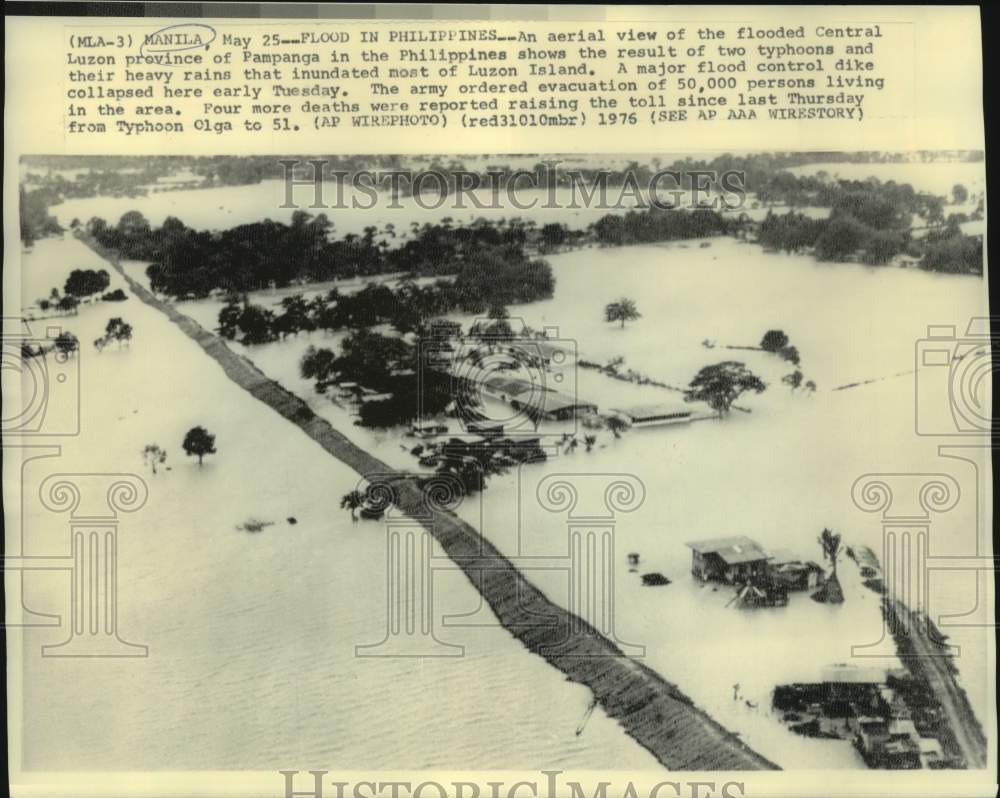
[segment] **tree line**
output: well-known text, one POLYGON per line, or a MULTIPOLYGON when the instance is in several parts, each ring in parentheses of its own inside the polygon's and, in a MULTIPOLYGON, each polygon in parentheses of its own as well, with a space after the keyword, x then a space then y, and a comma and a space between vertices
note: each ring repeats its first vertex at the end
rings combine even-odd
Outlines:
POLYGON ((470 285, 478 289, 487 286, 491 294, 507 302, 527 301, 540 290, 551 289, 551 272, 543 261, 529 259, 525 249, 529 227, 519 220, 491 222, 482 219, 470 225, 453 226, 447 218, 436 224, 415 225, 401 236, 390 223, 381 230, 371 225, 360 235, 350 233, 338 238, 333 235, 333 225, 324 213, 314 216, 304 211, 295 211, 289 224, 266 220, 217 232, 193 230, 172 216, 156 229, 139 212, 124 214, 115 226, 96 218, 87 222, 86 231, 102 245, 129 259, 151 261, 147 273, 154 291, 181 298, 201 298, 218 289, 240 292, 312 282, 403 272, 418 276, 461 275, 459 286, 470 285), (501 267, 509 285, 505 288, 499 278, 487 278, 494 269, 501 267), (390 246, 393 238, 404 239, 401 245, 390 246))
POLYGON ((982 242, 976 237, 963 234, 959 225, 968 218, 954 213, 942 224, 931 228, 924 240, 913 238, 909 228, 909 218, 897 206, 870 193, 856 192, 844 197, 836 203, 827 219, 815 219, 793 211, 781 215, 770 212, 758 228, 758 241, 766 248, 789 252, 811 251, 819 260, 840 262, 857 260, 868 265, 885 265, 899 255, 906 255, 917 260, 922 269, 941 272, 983 275, 982 242))

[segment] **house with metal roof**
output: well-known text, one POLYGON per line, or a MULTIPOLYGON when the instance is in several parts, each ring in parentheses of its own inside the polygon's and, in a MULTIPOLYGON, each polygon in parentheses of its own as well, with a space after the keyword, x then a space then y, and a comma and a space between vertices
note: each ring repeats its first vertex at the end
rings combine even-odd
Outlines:
POLYGON ((718 581, 734 584, 743 583, 765 575, 769 558, 768 553, 756 542, 745 536, 731 536, 691 542, 686 544, 692 551, 692 573, 703 581, 718 581))
POLYGON ((574 396, 553 390, 547 390, 538 398, 538 406, 542 417, 551 420, 571 420, 575 418, 580 418, 588 414, 597 412, 597 405, 574 396))
POLYGON ((612 409, 612 412, 624 418, 632 426, 636 427, 686 423, 692 420, 693 410, 687 405, 660 403, 650 405, 632 406, 619 409, 612 409))

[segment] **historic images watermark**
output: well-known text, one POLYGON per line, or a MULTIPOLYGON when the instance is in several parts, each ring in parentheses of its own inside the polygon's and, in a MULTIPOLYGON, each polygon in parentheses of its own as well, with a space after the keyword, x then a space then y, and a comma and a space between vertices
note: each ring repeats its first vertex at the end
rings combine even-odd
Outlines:
POLYGON ((915 344, 915 430, 918 435, 945 438, 956 436, 975 436, 989 444, 989 436, 998 432, 998 420, 992 416, 991 397, 992 380, 997 364, 997 341, 992 338, 990 324, 995 318, 978 317, 970 320, 961 335, 957 325, 932 325, 927 327, 927 335, 915 344))
POLYGON ((938 456, 973 467, 973 493, 965 498, 975 509, 975 549, 966 555, 932 554, 931 531, 938 516, 952 511, 963 498, 958 479, 947 473, 878 472, 861 475, 852 486, 852 500, 860 510, 879 515, 882 528, 881 574, 886 618, 880 640, 852 647, 853 657, 895 657, 898 653, 894 640, 906 636, 931 641, 933 646, 913 645, 907 657, 958 657, 960 648, 947 642, 937 626, 996 626, 981 620, 969 620, 985 610, 986 589, 997 569, 997 556, 991 552, 991 521, 981 510, 984 504, 979 485, 986 484, 980 469, 981 458, 988 458, 995 445, 996 420, 992 415, 992 378, 996 369, 997 347, 990 328, 997 318, 972 318, 961 336, 957 325, 932 325, 915 346, 915 434, 938 439, 938 456), (970 573, 975 579, 975 603, 966 614, 936 617, 931 607, 930 586, 933 573, 950 572, 970 573))
POLYGON ((468 781, 427 779, 422 781, 388 780, 381 775, 349 781, 325 778, 331 773, 327 770, 281 770, 277 772, 283 778, 284 798, 426 798, 561 798, 568 795, 574 798, 682 798, 743 798, 746 784, 742 781, 718 779, 663 780, 650 784, 619 776, 613 781, 579 777, 554 769, 539 771, 536 777, 513 780, 468 781))
POLYGON ((23 495, 28 465, 61 454, 60 440, 80 434, 80 355, 78 342, 58 327, 48 326, 44 335, 34 335, 24 319, 4 317, 2 346, 4 379, 20 381, 20 393, 4 391, 3 450, 20 455, 20 530, 3 556, 4 570, 17 578, 16 590, 21 601, 17 612, 4 626, 18 628, 63 627, 63 615, 32 610, 25 601, 25 575, 55 571, 69 574, 67 636, 61 643, 42 645, 41 652, 44 657, 148 657, 148 647, 123 640, 118 625, 118 568, 120 515, 140 511, 148 498, 148 486, 139 475, 123 473, 51 473, 40 482, 37 497, 23 495), (29 498, 47 511, 68 515, 68 553, 47 555, 29 553, 25 527, 29 498))
POLYGON ((568 168, 558 159, 543 159, 532 169, 487 169, 476 171, 460 168, 415 170, 403 168, 343 170, 331 168, 328 159, 289 159, 279 161, 283 171, 284 199, 281 208, 300 208, 300 197, 310 197, 309 209, 370 210, 375 208, 402 209, 407 198, 423 210, 436 210, 445 207, 456 211, 471 210, 595 209, 618 210, 651 208, 670 210, 681 208, 736 211, 745 205, 745 174, 740 171, 650 169, 636 165, 619 170, 568 168), (296 187, 312 190, 297 196, 296 187))

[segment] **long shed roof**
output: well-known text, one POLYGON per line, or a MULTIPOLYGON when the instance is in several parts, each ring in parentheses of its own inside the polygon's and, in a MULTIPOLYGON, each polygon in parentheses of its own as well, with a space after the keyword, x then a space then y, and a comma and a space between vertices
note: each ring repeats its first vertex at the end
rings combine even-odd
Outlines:
POLYGON ((716 554, 727 564, 736 564, 768 559, 768 554, 758 543, 747 537, 741 535, 689 542, 685 544, 700 554, 716 554))

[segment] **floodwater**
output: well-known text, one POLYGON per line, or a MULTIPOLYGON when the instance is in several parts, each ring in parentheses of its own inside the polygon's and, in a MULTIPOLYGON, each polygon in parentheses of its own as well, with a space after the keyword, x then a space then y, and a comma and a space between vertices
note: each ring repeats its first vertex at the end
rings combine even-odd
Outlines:
MULTIPOLYGON (((596 711, 579 737, 574 733, 590 702, 589 690, 572 684, 497 626, 449 630, 448 643, 464 647, 464 656, 429 659, 355 657, 356 647, 377 643, 386 635, 386 533, 378 523, 353 523, 338 501, 359 479, 289 423, 227 379, 219 367, 163 316, 133 297, 124 303, 86 305, 77 316, 34 322, 35 335, 56 323, 80 337, 81 435, 63 442, 62 457, 30 462, 25 471, 25 554, 62 555, 70 545, 66 518, 41 509, 36 498, 41 481, 52 472, 139 473, 150 487, 144 509, 121 519, 119 567, 119 626, 124 640, 150 646, 146 659, 62 659, 40 656, 40 646, 65 640, 67 628, 27 630, 23 660, 23 765, 29 769, 101 770, 338 768, 449 769, 459 763, 472 769, 611 768, 640 771, 660 765, 607 717, 596 711), (187 429, 200 423, 216 435, 216 453, 200 468, 179 446, 187 429), (99 356, 91 345, 111 316, 123 316, 135 329, 130 349, 107 348, 99 356), (167 467, 154 476, 142 463, 142 448, 156 442, 168 451, 167 467), (255 534, 239 528, 254 520, 270 523, 255 534)), ((101 268, 101 260, 73 238, 42 240, 23 258, 25 296, 39 296, 62 284, 71 268, 101 268)), ((70 576, 63 571, 25 576, 26 605, 37 612, 67 614, 70 576)), ((472 613, 480 598, 460 571, 435 575, 434 607, 449 614, 472 613)), ((53 400, 49 424, 59 423, 62 404, 53 400)), ((112 289, 125 283, 113 273, 112 289)))
MULTIPOLYGON (((820 679, 824 667, 841 662, 873 663, 853 656, 852 649, 881 639, 879 598, 861 585, 855 565, 845 558, 838 568, 848 601, 840 607, 825 607, 798 593, 787 608, 745 612, 728 605, 732 593, 703 586, 691 576, 688 541, 741 534, 804 559, 822 560, 817 538, 824 526, 842 533, 846 545, 865 545, 882 552, 881 517, 861 511, 852 501, 853 481, 867 473, 949 473, 957 479, 964 498, 948 513, 933 517, 930 549, 937 556, 975 553, 977 466, 937 456, 939 440, 915 435, 915 353, 930 324, 953 324, 961 337, 971 316, 984 314, 985 292, 982 280, 891 268, 820 264, 806 256, 779 255, 726 237, 708 240, 617 249, 586 249, 550 257, 558 285, 553 299, 509 309, 533 328, 554 327, 581 358, 600 363, 622 355, 627 366, 669 385, 684 386, 701 366, 725 360, 742 361, 770 385, 764 394, 745 396, 738 403, 753 413, 733 412, 727 419, 631 431, 620 440, 601 430, 593 451, 578 450, 491 480, 488 489, 461 509, 507 555, 551 556, 567 550, 565 521, 543 509, 536 497, 540 480, 552 474, 635 474, 646 487, 643 506, 618 520, 615 541, 617 596, 613 614, 621 640, 646 647, 645 659, 720 721, 784 767, 857 766, 852 749, 837 742, 805 740, 781 729, 766 710, 774 684, 820 679), (803 375, 817 384, 816 394, 794 393, 780 381, 792 368, 773 354, 725 347, 754 345, 771 328, 783 329, 800 352, 803 375), (621 295, 635 297, 643 316, 623 329, 602 319, 603 304, 621 295), (642 587, 640 573, 663 572, 674 583, 665 587, 642 587), (626 553, 640 553, 639 575, 628 572, 626 553), (735 684, 740 683, 741 700, 731 698, 735 684)), ((335 349, 342 335, 319 332, 260 347, 233 345, 359 443, 398 468, 417 468, 407 449, 417 442, 392 432, 356 428, 349 411, 316 394, 297 374, 297 363, 309 343, 335 349)), ((665 402, 684 407, 675 391, 617 381, 583 368, 564 368, 560 391, 574 390, 603 409, 665 402)), ((962 649, 957 665, 974 706, 988 706, 986 639, 976 627, 943 628, 962 649)), ((931 605, 935 615, 969 612, 976 606, 976 578, 970 573, 935 574, 931 605)), ((532 570, 529 575, 555 600, 570 604, 564 573, 532 570)), ((183 302, 182 309, 210 328, 215 324, 220 302, 183 302)), ((932 370, 920 371, 923 389, 948 390, 932 370)), ((541 428, 557 439, 573 425, 552 423, 541 428)), ((278 301, 271 291, 258 293, 255 302, 278 301)), ((891 656, 873 662, 890 668, 900 664, 891 656)), ((973 625, 981 615, 957 621, 973 625)))

